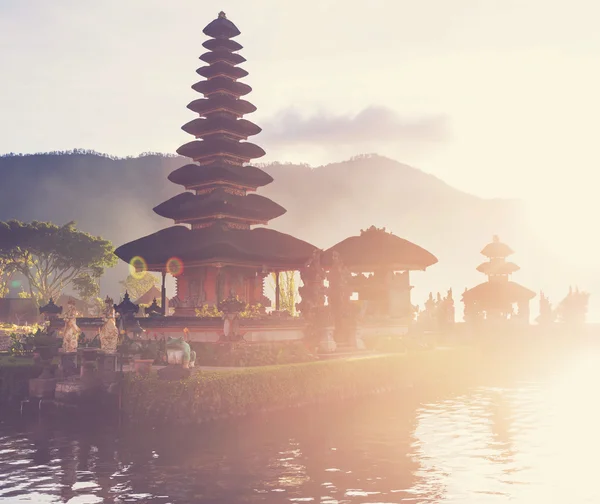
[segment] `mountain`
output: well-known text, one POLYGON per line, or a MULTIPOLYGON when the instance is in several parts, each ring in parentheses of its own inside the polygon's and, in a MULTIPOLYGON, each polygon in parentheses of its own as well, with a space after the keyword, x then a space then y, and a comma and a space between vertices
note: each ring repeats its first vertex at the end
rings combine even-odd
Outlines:
MULTIPOLYGON (((426 248, 438 257, 439 262, 426 272, 414 274, 414 302, 421 304, 430 290, 444 291, 453 286, 456 300, 463 289, 485 279, 474 268, 483 260, 479 252, 496 233, 516 251, 515 260, 527 274, 517 273, 514 279, 536 290, 541 286, 534 283, 544 277, 539 248, 531 239, 522 223, 523 203, 515 200, 487 200, 457 190, 436 177, 388 158, 366 154, 343 162, 316 167, 285 163, 272 163, 260 166, 276 180, 258 192, 286 207, 287 213, 270 224, 273 228, 292 234, 324 249, 372 224, 383 227, 426 248)), ((170 172, 186 163, 184 158, 151 153, 124 159, 79 150, 74 152, 27 155, 7 155, 0 158, 0 219, 46 220, 62 224, 74 219, 80 229, 110 239, 116 246, 171 225, 170 221, 155 215, 151 208, 183 190, 165 179, 170 172)), ((118 296, 118 281, 127 274, 124 264, 107 273, 102 283, 103 294, 118 296)), ((568 284, 560 287, 563 292, 568 284)))

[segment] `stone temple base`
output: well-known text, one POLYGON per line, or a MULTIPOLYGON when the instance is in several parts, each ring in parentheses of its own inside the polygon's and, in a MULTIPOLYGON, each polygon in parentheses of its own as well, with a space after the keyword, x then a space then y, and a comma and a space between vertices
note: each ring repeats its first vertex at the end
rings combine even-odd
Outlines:
POLYGON ((66 380, 56 383, 55 396, 55 400, 59 402, 75 404, 93 399, 101 392, 102 388, 98 385, 87 383, 78 377, 72 377, 66 380))
POLYGON ((29 380, 29 396, 33 398, 37 398, 41 399, 46 398, 54 398, 56 386, 59 380, 55 378, 36 378, 29 380))

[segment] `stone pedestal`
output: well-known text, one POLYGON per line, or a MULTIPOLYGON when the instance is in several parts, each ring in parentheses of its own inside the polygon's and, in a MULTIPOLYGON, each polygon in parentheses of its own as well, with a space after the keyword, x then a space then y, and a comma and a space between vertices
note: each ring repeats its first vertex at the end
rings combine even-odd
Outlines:
POLYGON ((37 398, 41 399, 46 398, 53 398, 55 394, 55 390, 58 379, 56 378, 36 378, 29 380, 29 396, 33 398, 37 398))
POLYGON ((72 352, 66 353, 60 353, 60 362, 59 367, 60 373, 63 378, 67 378, 71 376, 75 376, 78 374, 77 361, 77 352, 72 352))
POLYGON ((337 345, 334 339, 334 333, 335 329, 332 325, 328 327, 325 327, 322 331, 322 335, 321 340, 319 346, 321 352, 326 353, 331 353, 336 351, 337 345))
POLYGON ((116 375, 118 362, 118 358, 116 353, 99 352, 98 357, 98 370, 101 380, 105 383, 113 383, 116 379, 116 375))

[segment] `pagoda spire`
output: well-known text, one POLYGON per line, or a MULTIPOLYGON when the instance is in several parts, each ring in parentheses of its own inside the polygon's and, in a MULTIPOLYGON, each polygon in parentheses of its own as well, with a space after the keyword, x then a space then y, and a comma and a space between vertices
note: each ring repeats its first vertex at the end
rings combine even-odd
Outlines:
POLYGON ((246 165, 253 159, 262 157, 266 152, 260 147, 248 141, 249 137, 261 133, 261 128, 242 116, 256 111, 256 106, 241 97, 251 93, 251 87, 239 81, 249 73, 238 66, 246 60, 237 52, 243 47, 232 39, 241 33, 227 17, 223 11, 204 28, 203 32, 211 38, 202 44, 208 50, 199 57, 206 65, 199 67, 196 73, 205 78, 191 87, 204 97, 192 101, 187 107, 199 116, 181 127, 196 139, 183 145, 176 152, 182 156, 190 158, 193 162, 174 171, 168 177, 170 181, 184 186, 189 192, 182 193, 155 207, 155 213, 179 223, 189 224, 194 228, 203 228, 219 222, 229 227, 249 229, 251 225, 262 224, 285 213, 284 208, 263 196, 247 193, 272 182, 272 178, 259 168, 246 165))
POLYGON ((494 235, 491 243, 485 246, 480 253, 489 259, 477 267, 477 271, 483 273, 488 277, 488 281, 508 281, 511 274, 519 270, 519 266, 512 262, 506 261, 506 258, 514 253, 512 249, 507 245, 501 242, 498 235, 494 235))

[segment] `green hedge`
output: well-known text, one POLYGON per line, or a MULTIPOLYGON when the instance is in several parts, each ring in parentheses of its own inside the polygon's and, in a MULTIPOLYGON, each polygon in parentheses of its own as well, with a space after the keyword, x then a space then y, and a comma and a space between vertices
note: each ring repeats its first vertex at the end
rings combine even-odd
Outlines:
POLYGON ((42 366, 34 365, 32 358, 22 357, 16 357, 5 355, 0 355, 0 400, 20 399, 28 395, 29 379, 38 377, 42 371, 42 366))
POLYGON ((303 342, 250 343, 245 342, 235 343, 206 343, 192 342, 191 346, 196 352, 196 365, 201 366, 235 367, 276 365, 308 362, 314 359, 303 342))
POLYGON ((153 423, 185 424, 196 423, 224 417, 244 415, 255 412, 279 409, 367 394, 380 390, 410 385, 441 382, 465 369, 468 362, 472 362, 472 351, 464 349, 452 349, 380 356, 365 357, 246 369, 226 372, 195 372, 189 379, 175 382, 161 381, 155 374, 144 377, 132 375, 126 378, 123 391, 123 407, 127 416, 134 421, 149 421, 153 423))

